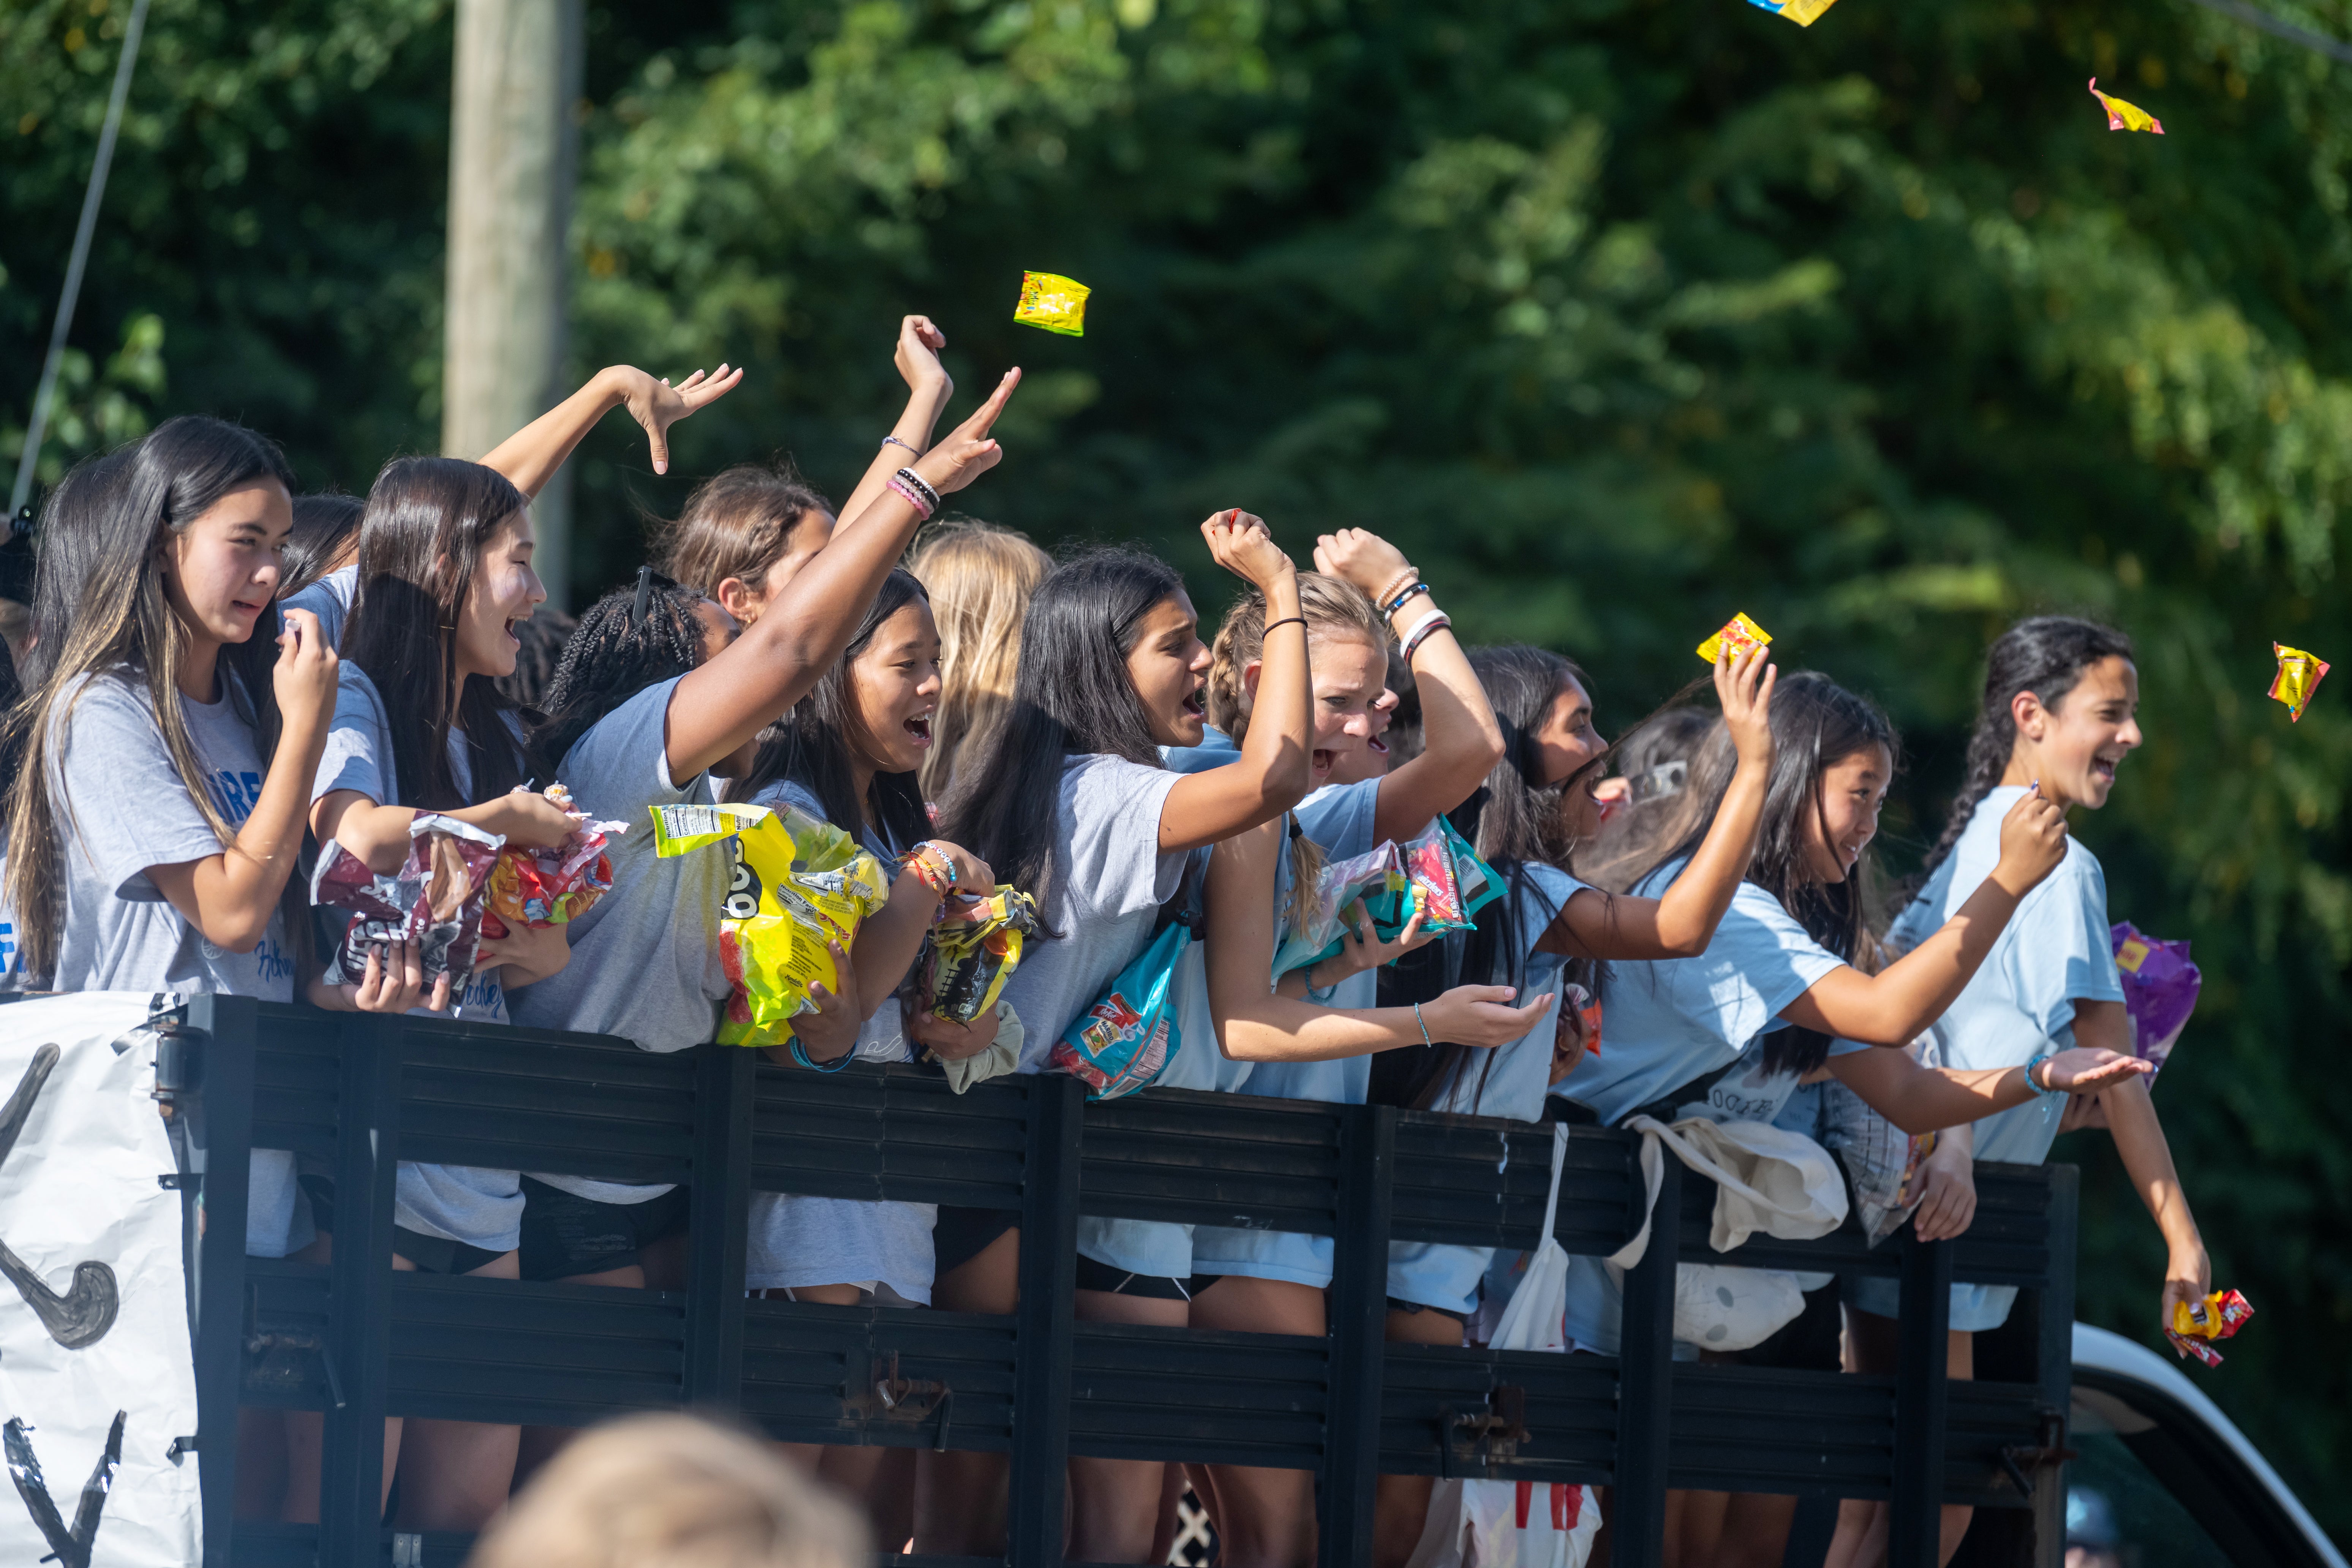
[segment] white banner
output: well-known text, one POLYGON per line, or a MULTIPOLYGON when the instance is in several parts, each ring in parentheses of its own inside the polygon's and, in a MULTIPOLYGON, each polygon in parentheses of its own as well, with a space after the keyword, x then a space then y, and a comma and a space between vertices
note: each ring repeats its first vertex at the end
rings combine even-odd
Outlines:
POLYGON ((0 1490, 0 1563, 27 1565, 50 1558, 65 1568, 184 1568, 201 1556, 198 1460, 179 1446, 197 1434, 197 1410, 184 1271, 180 1195, 158 1184, 175 1163, 153 1099, 154 1039, 138 1031, 148 1015, 147 994, 92 994, 0 1005, 0 1436, 14 1495, 0 1490))

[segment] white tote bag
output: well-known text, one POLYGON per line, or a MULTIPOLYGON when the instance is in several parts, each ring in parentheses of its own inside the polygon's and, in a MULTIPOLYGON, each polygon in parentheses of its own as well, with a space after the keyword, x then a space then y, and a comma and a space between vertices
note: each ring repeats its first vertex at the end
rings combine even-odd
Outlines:
MULTIPOLYGON (((1580 1485, 1449 1479, 1435 1484, 1425 1527, 1407 1568, 1583 1568, 1601 1522, 1597 1494, 1580 1485)), ((1555 1122, 1549 1190, 1539 1244, 1489 1343, 1496 1349, 1563 1352, 1568 1257, 1552 1234, 1569 1129, 1555 1122)))

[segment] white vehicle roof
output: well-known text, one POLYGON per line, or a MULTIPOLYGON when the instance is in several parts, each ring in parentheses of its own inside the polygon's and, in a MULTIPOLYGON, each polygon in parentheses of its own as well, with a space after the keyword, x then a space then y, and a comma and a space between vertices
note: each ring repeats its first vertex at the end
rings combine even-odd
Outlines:
POLYGON ((2336 1568, 2352 1568, 2256 1447, 2202 1391, 2179 1369, 2147 1347, 2111 1331, 2077 1321, 2073 1326, 2073 1361, 2075 1365, 2144 1384, 2186 1409, 2227 1445, 2267 1490, 2282 1512, 2294 1520, 2315 1552, 2336 1568))

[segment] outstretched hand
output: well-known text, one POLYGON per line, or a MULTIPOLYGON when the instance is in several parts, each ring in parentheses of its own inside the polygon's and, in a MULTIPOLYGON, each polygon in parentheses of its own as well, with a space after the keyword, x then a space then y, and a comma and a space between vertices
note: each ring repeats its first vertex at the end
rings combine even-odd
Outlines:
POLYGON ((1423 1020, 1432 1039, 1484 1048, 1504 1046, 1528 1034, 1554 1001, 1553 994, 1547 993, 1523 1007, 1508 1005, 1517 992, 1507 986, 1467 985, 1450 990, 1422 1006, 1423 1020))
POLYGON ((667 378, 657 379, 632 367, 617 367, 614 373, 623 378, 622 395, 628 412, 648 434, 654 472, 666 475, 668 464, 667 432, 671 426, 724 395, 740 382, 743 371, 722 363, 716 373, 709 375, 699 369, 674 387, 667 378))
POLYGON ((2052 1054, 2043 1068, 2044 1083, 2051 1089, 2072 1094, 2095 1093, 2132 1077, 2154 1073, 2154 1066, 2146 1060, 2103 1048, 2077 1047, 2052 1054))
POLYGON ((939 442, 913 466, 915 472, 940 496, 962 489, 1000 460, 1003 451, 990 433, 1021 379, 1021 370, 1017 366, 1004 374, 993 394, 974 414, 939 442))
POLYGON ((1776 746, 1769 726, 1769 703, 1778 676, 1768 650, 1759 645, 1737 649, 1727 641, 1718 652, 1713 679, 1727 729, 1734 741, 1741 768, 1769 768, 1776 746))

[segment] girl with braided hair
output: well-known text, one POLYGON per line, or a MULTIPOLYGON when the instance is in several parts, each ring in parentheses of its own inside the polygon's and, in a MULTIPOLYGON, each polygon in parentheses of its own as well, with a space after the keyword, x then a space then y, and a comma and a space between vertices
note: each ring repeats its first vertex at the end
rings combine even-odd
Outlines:
MULTIPOLYGON (((1919 945, 1992 875, 2000 819, 2033 794, 2061 811, 2105 806, 2123 760, 2142 742, 2134 647, 2123 632, 2081 618, 2048 615, 2016 623, 1992 645, 1962 788, 1947 827, 1927 860, 1925 884, 1890 928, 1887 946, 1898 952, 1919 945)), ((2063 862, 2021 900, 1983 963, 1934 1027, 1935 1044, 1947 1068, 2014 1069, 2076 1046, 2131 1054, 2134 1041, 2112 951, 2104 874, 2095 855, 2070 835, 2063 862)), ((2168 1328, 2176 1303, 2198 1300, 2210 1289, 2210 1264, 2144 1079, 2136 1076, 2106 1087, 2095 1099, 2127 1172, 2167 1242, 2168 1266, 2159 1300, 2159 1322, 2168 1328)), ((2071 1103, 2059 1096, 2039 1096, 1967 1128, 1976 1158, 2033 1164, 2044 1161, 2071 1103)), ((1895 1367, 1896 1293, 1892 1280, 1855 1278, 1843 1281, 1854 1370, 1879 1373, 1895 1367)), ((1975 1334, 2004 1323, 2016 1293, 2011 1286, 1955 1285, 1950 1315, 1952 1375, 1969 1375, 1975 1334)), ((1866 1563, 1884 1551, 1884 1506, 1848 1503, 1831 1563, 1866 1563)), ((1972 1510, 1944 1509, 1943 1558, 1956 1552, 1972 1510)), ((1954 1234, 1973 1214, 1972 1184, 1954 1234)))

